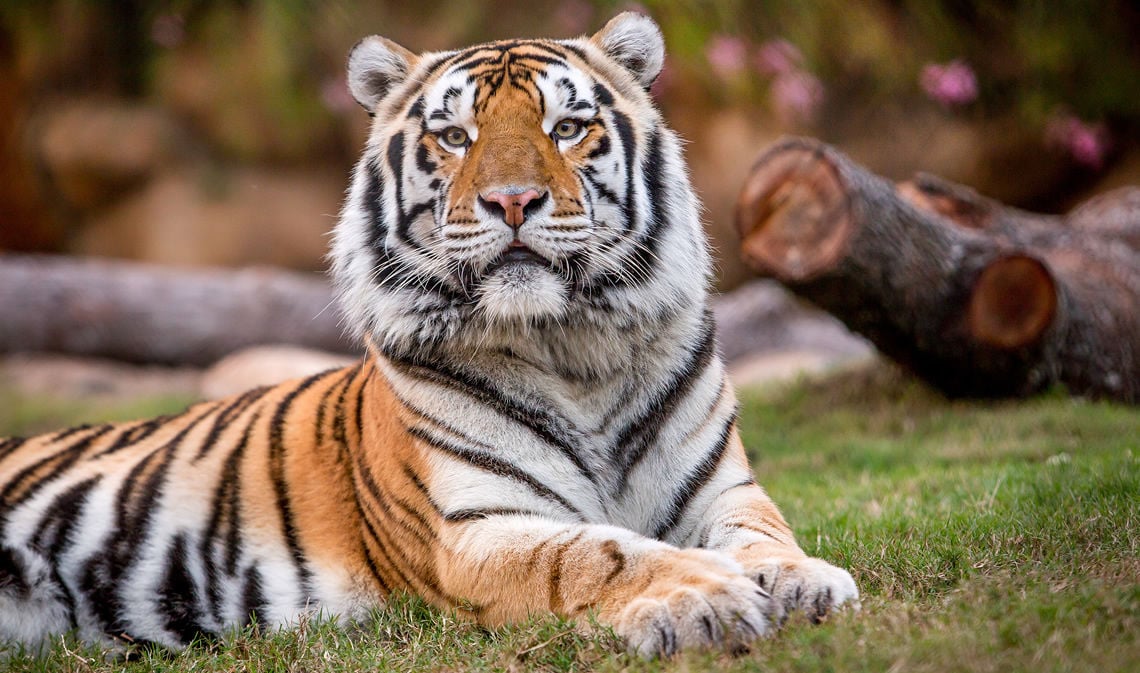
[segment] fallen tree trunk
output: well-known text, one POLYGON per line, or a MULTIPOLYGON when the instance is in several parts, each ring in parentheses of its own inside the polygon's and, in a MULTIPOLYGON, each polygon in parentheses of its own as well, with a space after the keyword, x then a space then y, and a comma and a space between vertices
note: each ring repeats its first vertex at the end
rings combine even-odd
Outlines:
MULTIPOLYGON (((355 355, 361 352, 355 341, 344 337, 331 287, 323 277, 266 268, 238 270, 182 270, 132 262, 61 257, 0 254, 0 354, 18 352, 50 352, 112 359, 143 364, 207 366, 236 351, 260 344, 291 345, 355 355)), ((860 357, 869 347, 832 318, 804 308, 786 297, 781 289, 757 283, 714 301, 721 350, 730 362, 764 351, 807 349, 837 358, 860 357), (738 309, 742 304, 754 307, 751 313, 738 309)))
POLYGON ((1130 237, 1140 220, 1135 190, 1119 190, 1064 217, 1037 215, 1009 208, 963 187, 925 175, 898 186, 861 168, 835 149, 811 140, 789 139, 768 150, 757 162, 741 193, 736 216, 744 260, 757 273, 774 278, 831 313, 893 357, 950 395, 991 397, 1029 394, 1059 381, 1076 393, 1140 403, 1140 253, 1130 237))
POLYGON ((139 363, 207 365, 236 350, 258 344, 292 344, 336 352, 356 352, 359 346, 344 336, 330 286, 321 278, 272 269, 216 270, 182 270, 135 263, 61 257, 0 255, 0 352, 47 351, 108 358, 139 363))

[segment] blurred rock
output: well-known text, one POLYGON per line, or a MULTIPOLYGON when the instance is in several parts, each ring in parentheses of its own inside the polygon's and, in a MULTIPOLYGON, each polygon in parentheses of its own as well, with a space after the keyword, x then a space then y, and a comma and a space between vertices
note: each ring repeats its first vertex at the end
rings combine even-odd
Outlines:
POLYGON ((806 354, 811 353, 820 363, 834 364, 865 359, 875 352, 868 341, 850 331, 836 318, 799 300, 773 280, 755 280, 714 299, 713 308, 717 323, 719 345, 723 356, 731 366, 762 355, 786 357, 781 366, 789 359, 807 363, 806 354))
POLYGON ((282 345, 253 347, 239 351, 224 358, 206 370, 201 377, 200 394, 205 399, 216 399, 245 391, 254 387, 274 384, 290 379, 304 377, 330 369, 344 367, 356 362, 360 359, 320 351, 282 345))
POLYGON ((164 112, 157 108, 118 101, 82 100, 53 105, 32 121, 37 154, 55 190, 73 209, 88 210, 107 204, 132 188, 140 185, 176 156, 181 135, 177 124, 164 112))
POLYGON ((75 253, 108 256, 176 265, 221 265, 228 266, 265 264, 305 270, 321 270, 328 243, 326 235, 334 225, 347 177, 338 169, 237 168, 227 171, 187 166, 158 176, 143 189, 93 215, 77 238, 75 253))

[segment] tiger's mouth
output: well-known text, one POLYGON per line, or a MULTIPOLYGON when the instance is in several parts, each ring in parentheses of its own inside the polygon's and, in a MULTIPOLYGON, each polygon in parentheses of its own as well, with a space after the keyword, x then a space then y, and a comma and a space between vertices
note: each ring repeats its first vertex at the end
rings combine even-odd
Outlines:
POLYGON ((551 261, 519 241, 512 241, 503 252, 486 267, 485 273, 490 274, 502 268, 512 265, 530 265, 548 268, 553 266, 551 261))

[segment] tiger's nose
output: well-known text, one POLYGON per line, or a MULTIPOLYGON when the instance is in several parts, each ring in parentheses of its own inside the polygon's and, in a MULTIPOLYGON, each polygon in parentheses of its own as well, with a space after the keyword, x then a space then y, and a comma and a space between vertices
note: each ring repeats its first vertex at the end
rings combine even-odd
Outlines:
POLYGON ((531 214, 545 202, 546 194, 541 194, 535 189, 531 188, 520 193, 514 194, 496 191, 479 197, 480 204, 490 213, 499 215, 506 224, 514 228, 518 228, 525 222, 527 215, 531 214))

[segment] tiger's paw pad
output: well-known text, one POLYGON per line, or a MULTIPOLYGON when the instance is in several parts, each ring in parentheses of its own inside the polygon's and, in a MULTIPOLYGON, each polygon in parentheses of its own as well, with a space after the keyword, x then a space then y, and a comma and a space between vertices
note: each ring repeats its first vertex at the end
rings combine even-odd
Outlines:
POLYGON ((777 624, 782 624, 790 612, 800 610, 812 623, 819 623, 829 614, 842 607, 858 610, 859 606, 859 591, 850 573, 815 557, 791 560, 774 560, 750 565, 745 573, 772 597, 770 618, 777 624))
POLYGON ((771 610, 769 595, 743 575, 727 573, 723 576, 675 586, 670 590, 637 597, 622 610, 615 623, 615 632, 627 642, 630 651, 644 657, 669 656, 683 649, 708 648, 739 650, 755 639, 770 632, 769 614, 771 610))

